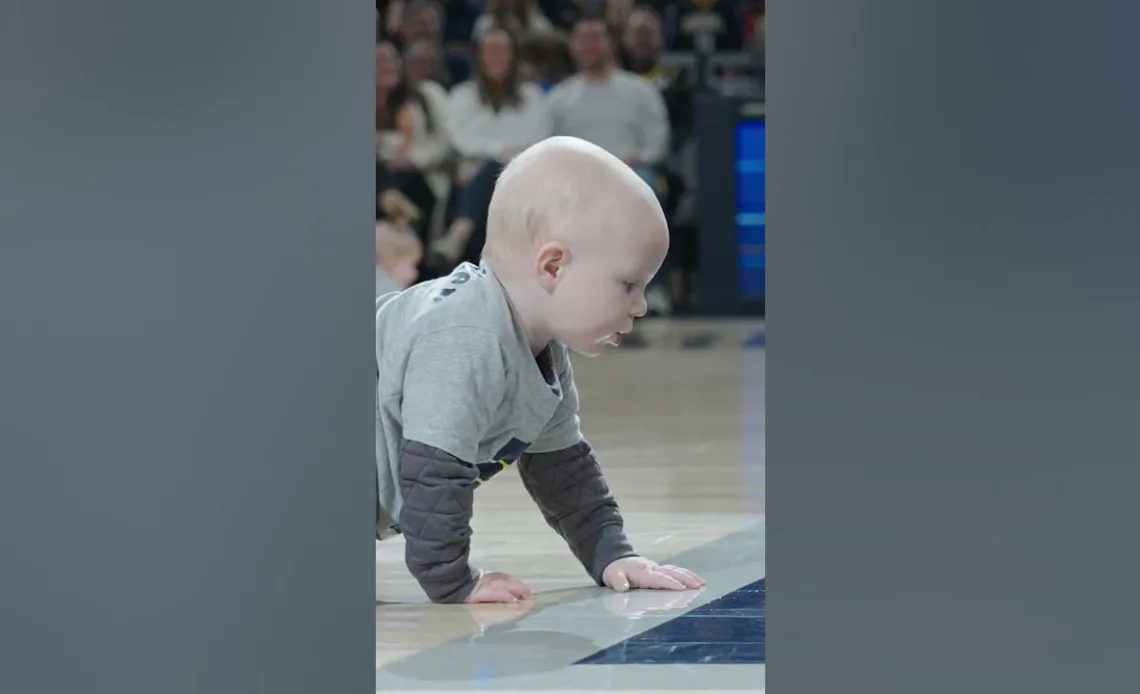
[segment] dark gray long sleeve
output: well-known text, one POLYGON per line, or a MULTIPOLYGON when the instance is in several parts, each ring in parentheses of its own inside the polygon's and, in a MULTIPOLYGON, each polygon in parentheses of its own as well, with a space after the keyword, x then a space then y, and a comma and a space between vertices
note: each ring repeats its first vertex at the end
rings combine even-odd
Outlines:
POLYGON ((470 545, 473 498, 477 468, 437 448, 413 441, 405 441, 400 452, 400 486, 403 502, 398 521, 400 529, 406 540, 405 558, 408 569, 431 600, 438 603, 460 603, 466 599, 476 584, 479 573, 468 564, 470 545))
POLYGON ((526 489, 541 511, 548 525, 566 540, 571 550, 597 584, 602 586, 602 572, 613 560, 636 555, 624 532, 623 520, 589 444, 584 440, 574 446, 549 453, 524 454, 519 463, 519 472, 526 489))

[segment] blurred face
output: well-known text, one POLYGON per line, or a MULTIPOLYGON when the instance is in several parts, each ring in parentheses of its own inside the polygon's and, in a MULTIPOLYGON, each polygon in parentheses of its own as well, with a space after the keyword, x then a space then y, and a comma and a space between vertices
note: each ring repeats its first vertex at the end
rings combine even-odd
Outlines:
POLYGON ((394 88, 400 81, 401 62, 398 54, 393 45, 389 43, 382 43, 377 46, 376 55, 376 78, 378 87, 387 90, 394 88))
POLYGON ((418 278, 419 274, 419 270, 418 265, 421 259, 419 254, 409 254, 404 256, 391 268, 390 273, 400 286, 406 288, 414 284, 418 278))
POLYGON ((484 74, 489 80, 496 82, 503 82, 510 73, 513 52, 510 40, 503 31, 492 30, 484 33, 480 48, 480 58, 484 74))
POLYGON ((439 14, 433 7, 413 12, 406 16, 404 24, 404 35, 407 40, 425 39, 435 43, 439 42, 442 22, 439 14))
POLYGON ((425 42, 416 42, 410 46, 406 54, 405 69, 409 81, 414 83, 426 80, 435 80, 438 76, 437 56, 432 45, 425 42))
POLYGON ((608 24, 615 29, 619 29, 625 27, 633 9, 632 4, 632 0, 607 0, 606 5, 606 19, 608 24))
POLYGON ((599 70, 607 67, 610 63, 612 55, 612 47, 609 33, 604 22, 592 20, 578 22, 574 28, 571 40, 571 48, 574 58, 580 69, 585 70, 599 70))
POLYGON ((580 244, 572 251, 551 243, 540 252, 540 263, 545 262, 544 270, 549 274, 554 266, 559 268, 558 277, 551 292, 552 320, 551 331, 553 338, 581 355, 594 356, 601 354, 607 345, 619 345, 622 335, 631 331, 635 319, 646 313, 645 289, 663 262, 668 246, 668 233, 664 231, 616 229, 608 238, 580 244))
POLYGON ((520 15, 524 10, 526 6, 526 0, 498 0, 497 7, 509 15, 520 15))
POLYGON ((630 19, 625 34, 625 40, 626 48, 632 58, 639 60, 647 60, 656 59, 659 54, 661 46, 661 36, 660 27, 654 16, 644 13, 635 13, 630 19))
POLYGON ((765 24, 762 18, 756 25, 752 44, 753 54, 763 62, 765 55, 765 24))

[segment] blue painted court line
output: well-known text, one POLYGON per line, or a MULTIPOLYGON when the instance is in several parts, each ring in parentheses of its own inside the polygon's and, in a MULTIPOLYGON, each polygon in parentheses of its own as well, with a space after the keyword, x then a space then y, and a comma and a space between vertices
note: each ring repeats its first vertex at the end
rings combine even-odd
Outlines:
POLYGON ((578 661, 575 665, 654 664, 765 664, 765 579, 760 579, 691 611, 578 661))

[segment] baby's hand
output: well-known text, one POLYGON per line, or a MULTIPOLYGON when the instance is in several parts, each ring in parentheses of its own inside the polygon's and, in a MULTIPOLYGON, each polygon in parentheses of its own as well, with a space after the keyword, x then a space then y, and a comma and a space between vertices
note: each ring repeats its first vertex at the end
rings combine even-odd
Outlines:
POLYGON ((620 593, 624 593, 632 588, 680 591, 699 588, 705 585, 705 581, 694 573, 679 567, 668 565, 663 566, 642 557, 633 556, 615 560, 605 568, 602 579, 605 585, 620 593))
POLYGON ((485 573, 479 578, 475 587, 464 602, 469 603, 513 603, 523 600, 529 600, 532 596, 531 591, 523 584, 509 575, 501 572, 485 573))

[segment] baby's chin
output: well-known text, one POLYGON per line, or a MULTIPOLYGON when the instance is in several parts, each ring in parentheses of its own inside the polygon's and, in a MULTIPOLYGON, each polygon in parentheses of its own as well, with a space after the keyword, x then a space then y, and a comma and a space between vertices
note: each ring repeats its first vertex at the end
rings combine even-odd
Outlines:
POLYGON ((620 345, 622 335, 619 333, 614 333, 588 344, 567 345, 573 353, 586 357, 594 357, 599 356, 606 351, 606 347, 615 347, 620 345))
POLYGON ((598 343, 590 345, 566 345, 574 354, 584 357, 596 357, 602 354, 607 346, 605 343, 598 343))

